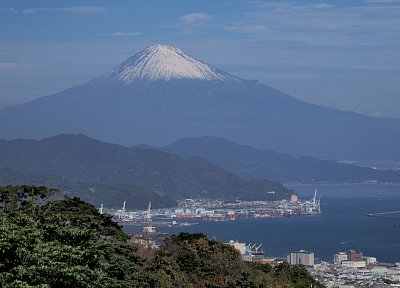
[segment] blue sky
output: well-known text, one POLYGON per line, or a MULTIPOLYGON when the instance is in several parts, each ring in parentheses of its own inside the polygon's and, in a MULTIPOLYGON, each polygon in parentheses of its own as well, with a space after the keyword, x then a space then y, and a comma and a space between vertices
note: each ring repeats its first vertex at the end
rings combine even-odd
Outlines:
POLYGON ((0 0, 0 107, 19 103, 56 92, 87 81, 105 72, 137 52, 154 43, 163 43, 176 46, 193 56, 243 78, 256 79, 306 101, 372 115, 400 118, 400 0, 292 1, 221 1, 211 0, 105 1, 15 1, 0 0))

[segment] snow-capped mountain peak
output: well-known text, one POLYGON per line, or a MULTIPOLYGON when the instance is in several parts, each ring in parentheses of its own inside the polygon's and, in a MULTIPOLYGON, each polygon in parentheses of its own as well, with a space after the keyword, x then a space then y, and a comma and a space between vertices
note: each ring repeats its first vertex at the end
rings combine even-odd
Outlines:
POLYGON ((123 63, 116 67, 104 76, 106 78, 120 81, 126 84, 130 84, 137 80, 164 80, 168 81, 174 79, 220 80, 223 81, 232 80, 236 81, 240 79, 229 74, 219 70, 212 66, 201 62, 189 56, 179 49, 172 46, 157 44, 149 47, 124 61, 123 63))

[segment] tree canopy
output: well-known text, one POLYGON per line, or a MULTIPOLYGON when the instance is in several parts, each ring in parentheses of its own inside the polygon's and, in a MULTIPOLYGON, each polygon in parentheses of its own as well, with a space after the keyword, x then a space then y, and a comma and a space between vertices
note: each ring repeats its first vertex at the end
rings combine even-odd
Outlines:
POLYGON ((281 265, 274 268, 269 265, 242 262, 238 252, 231 247, 214 240, 207 239, 205 235, 183 233, 168 237, 159 249, 150 251, 147 255, 140 253, 137 246, 129 242, 129 236, 124 233, 120 225, 113 221, 110 215, 100 214, 95 207, 77 198, 51 199, 58 191, 44 187, 26 186, 0 186, 0 215, 2 225, 0 231, 0 287, 55 287, 60 288, 79 287, 172 287, 293 287, 322 287, 310 277, 304 268, 281 265))

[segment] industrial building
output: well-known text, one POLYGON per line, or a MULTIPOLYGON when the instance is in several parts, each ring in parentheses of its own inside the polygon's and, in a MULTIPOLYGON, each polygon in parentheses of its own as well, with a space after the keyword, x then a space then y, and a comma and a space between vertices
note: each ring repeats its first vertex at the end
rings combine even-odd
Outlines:
POLYGON ((230 240, 227 244, 232 246, 239 251, 243 260, 249 262, 257 262, 261 261, 265 259, 265 254, 261 247, 262 245, 263 244, 252 243, 248 244, 239 242, 238 241, 230 240))

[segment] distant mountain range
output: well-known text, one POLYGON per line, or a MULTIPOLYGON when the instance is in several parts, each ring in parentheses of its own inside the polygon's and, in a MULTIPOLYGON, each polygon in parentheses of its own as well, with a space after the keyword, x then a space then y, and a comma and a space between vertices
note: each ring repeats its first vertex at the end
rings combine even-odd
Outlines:
POLYGON ((400 171, 386 170, 385 171, 345 164, 327 160, 321 160, 311 157, 306 157, 296 158, 289 155, 275 152, 271 150, 259 150, 249 146, 243 145, 239 145, 234 142, 224 139, 216 137, 197 137, 195 138, 187 138, 179 140, 161 149, 174 153, 186 158, 196 156, 206 159, 242 177, 249 179, 270 179, 282 182, 295 182, 308 183, 329 182, 344 183, 374 181, 381 182, 391 182, 400 183, 400 171))
POLYGON ((159 146, 164 146, 177 139, 209 135, 221 137, 258 148, 288 153, 297 157, 308 155, 323 159, 344 160, 371 159, 400 160, 400 120, 369 117, 350 112, 344 112, 303 102, 263 84, 257 82, 240 79, 187 55, 180 49, 164 45, 154 45, 131 57, 107 73, 86 83, 49 96, 43 97, 28 103, 0 110, 0 136, 8 140, 18 138, 39 139, 65 133, 82 133, 101 140, 130 146, 142 143, 159 146))
POLYGON ((0 168, 0 185, 23 185, 27 184, 40 185, 60 189, 61 194, 60 196, 67 195, 71 197, 79 197, 98 206, 103 203, 108 207, 121 207, 123 201, 127 200, 128 209, 133 208, 144 209, 150 200, 153 207, 158 207, 175 206, 177 202, 172 199, 166 198, 144 188, 133 185, 123 185, 99 183, 90 183, 72 179, 56 175, 48 175, 16 172, 15 170, 0 168))
POLYGON ((120 206, 125 199, 129 202, 130 207, 145 208, 146 202, 151 200, 155 206, 171 206, 176 204, 176 200, 189 197, 194 198, 255 199, 270 200, 288 198, 293 192, 287 189, 277 182, 265 180, 246 180, 226 170, 198 157, 190 157, 185 159, 173 154, 157 150, 124 147, 119 145, 102 142, 83 135, 70 135, 65 134, 41 140, 16 140, 10 141, 0 140, 0 184, 6 184, 11 183, 40 184, 69 191, 70 195, 77 195, 96 204, 103 203, 107 206, 120 206))

